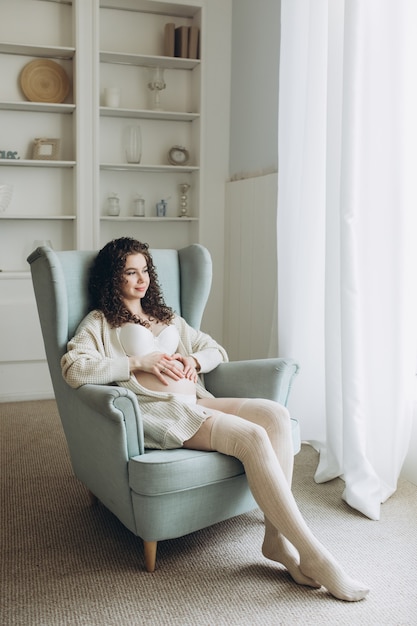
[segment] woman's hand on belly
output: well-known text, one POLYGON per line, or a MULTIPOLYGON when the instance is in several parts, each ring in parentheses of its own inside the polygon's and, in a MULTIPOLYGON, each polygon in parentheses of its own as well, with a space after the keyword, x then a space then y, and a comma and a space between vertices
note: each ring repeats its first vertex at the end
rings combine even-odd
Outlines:
POLYGON ((176 359, 176 360, 181 362, 183 366, 183 372, 185 377, 195 383, 197 382, 198 378, 198 373, 196 367, 197 363, 195 359, 191 356, 184 356, 178 353, 175 353, 172 358, 176 359))
POLYGON ((175 354, 173 357, 169 357, 170 361, 163 371, 159 370, 159 375, 149 372, 141 370, 134 371, 134 374, 138 382, 144 387, 153 391, 158 391, 189 395, 195 395, 196 391, 196 383, 190 378, 185 376, 184 371, 184 366, 182 362, 174 358, 175 354), (179 372, 180 377, 177 376, 179 372))
POLYGON ((146 374, 153 376, 166 386, 169 382, 167 379, 174 381, 179 381, 185 378, 184 369, 184 365, 176 357, 177 355, 170 355, 158 352, 153 352, 141 357, 129 357, 129 363, 130 371, 138 378, 139 375, 146 374))

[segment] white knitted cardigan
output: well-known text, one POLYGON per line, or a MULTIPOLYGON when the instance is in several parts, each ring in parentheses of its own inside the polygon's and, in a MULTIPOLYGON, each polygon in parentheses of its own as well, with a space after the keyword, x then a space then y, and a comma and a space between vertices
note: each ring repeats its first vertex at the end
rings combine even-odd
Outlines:
MULTIPOLYGON (((66 354, 62 357, 61 364, 64 379, 74 389, 86 384, 115 384, 128 388, 137 395, 142 414, 144 429, 145 447, 161 449, 178 448, 187 440, 194 435, 211 412, 207 409, 198 405, 189 405, 175 398, 172 393, 150 391, 138 383, 135 377, 129 370, 129 361, 120 343, 118 336, 118 329, 112 329, 101 311, 96 310, 89 313, 80 324, 74 337, 69 341, 66 354)), ((192 355, 197 359, 201 367, 200 373, 209 372, 220 363, 228 360, 226 351, 207 334, 191 328, 181 316, 175 316, 172 323, 177 327, 180 337, 177 352, 185 356, 192 355)), ((203 380, 200 376, 197 385, 197 397, 212 397, 203 384, 203 380)))

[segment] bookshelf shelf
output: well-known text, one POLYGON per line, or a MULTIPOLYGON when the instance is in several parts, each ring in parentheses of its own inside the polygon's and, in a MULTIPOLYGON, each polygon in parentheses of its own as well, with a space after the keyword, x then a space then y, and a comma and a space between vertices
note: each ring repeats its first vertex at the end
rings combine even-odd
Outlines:
POLYGON ((158 56, 152 55, 134 54, 114 52, 104 51, 100 51, 100 62, 106 63, 137 66, 144 67, 163 67, 166 69, 191 70, 198 66, 201 60, 176 57, 158 56))

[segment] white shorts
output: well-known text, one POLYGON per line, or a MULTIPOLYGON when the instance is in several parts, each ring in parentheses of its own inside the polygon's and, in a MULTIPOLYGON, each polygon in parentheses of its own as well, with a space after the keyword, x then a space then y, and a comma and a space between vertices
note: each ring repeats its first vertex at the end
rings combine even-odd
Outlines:
POLYGON ((184 403, 189 405, 193 405, 196 404, 197 399, 196 395, 188 394, 173 393, 172 395, 174 399, 176 399, 184 403))

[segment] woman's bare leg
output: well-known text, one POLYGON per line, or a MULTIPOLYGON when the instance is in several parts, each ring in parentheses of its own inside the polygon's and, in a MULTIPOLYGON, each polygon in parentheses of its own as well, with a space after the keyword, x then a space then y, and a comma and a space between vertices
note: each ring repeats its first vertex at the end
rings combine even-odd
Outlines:
POLYGON ((299 570, 304 576, 325 586, 331 594, 340 599, 350 601, 356 601, 365 597, 369 591, 365 586, 349 577, 330 554, 313 535, 304 520, 297 506, 289 485, 264 428, 235 416, 214 411, 213 416, 205 423, 197 434, 184 444, 185 448, 212 449, 237 458, 243 462, 252 493, 267 518, 298 550, 300 557, 299 570))

